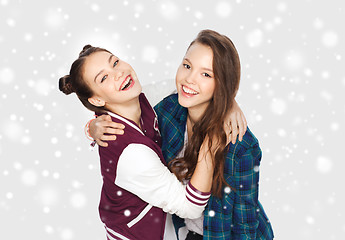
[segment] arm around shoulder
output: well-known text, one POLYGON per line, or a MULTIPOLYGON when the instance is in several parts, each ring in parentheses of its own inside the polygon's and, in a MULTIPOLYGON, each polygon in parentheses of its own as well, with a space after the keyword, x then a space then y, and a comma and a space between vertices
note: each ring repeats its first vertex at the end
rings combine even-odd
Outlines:
POLYGON ((162 208, 166 212, 177 215, 184 218, 196 218, 200 217, 205 207, 210 196, 199 191, 190 184, 186 187, 176 178, 161 161, 157 154, 152 149, 145 145, 141 144, 130 144, 125 148, 120 157, 117 168, 115 183, 116 184, 141 198, 141 199, 154 206, 162 208))

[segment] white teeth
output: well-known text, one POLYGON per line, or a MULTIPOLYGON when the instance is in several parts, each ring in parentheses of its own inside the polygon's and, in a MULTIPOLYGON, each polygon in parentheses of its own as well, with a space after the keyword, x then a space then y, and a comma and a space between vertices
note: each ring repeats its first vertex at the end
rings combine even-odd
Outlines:
POLYGON ((194 91, 191 89, 187 88, 184 86, 182 86, 183 91, 188 94, 192 94, 195 95, 199 93, 195 91, 194 91))
POLYGON ((122 86, 121 90, 124 90, 127 85, 131 80, 130 76, 129 78, 125 79, 127 80, 122 84, 123 88, 122 86))

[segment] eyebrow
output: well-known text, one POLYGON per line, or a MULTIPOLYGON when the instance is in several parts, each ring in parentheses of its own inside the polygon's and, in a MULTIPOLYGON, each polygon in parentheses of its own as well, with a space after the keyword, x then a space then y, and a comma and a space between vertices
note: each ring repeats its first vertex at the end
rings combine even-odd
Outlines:
MULTIPOLYGON (((202 69, 213 73, 213 70, 208 68, 202 68, 202 69)), ((184 60, 186 60, 188 62, 192 65, 191 61, 187 58, 184 58, 184 60)))
MULTIPOLYGON (((112 59, 114 56, 115 55, 111 54, 108 60, 109 64, 110 64, 112 59)), ((102 70, 95 76, 94 81, 95 82, 97 78, 104 70, 102 70)))

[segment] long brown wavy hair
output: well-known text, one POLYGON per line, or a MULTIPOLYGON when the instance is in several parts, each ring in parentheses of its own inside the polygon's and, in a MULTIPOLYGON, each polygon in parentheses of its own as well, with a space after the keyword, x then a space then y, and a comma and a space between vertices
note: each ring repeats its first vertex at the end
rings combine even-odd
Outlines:
POLYGON ((211 30, 204 30, 199 33, 194 41, 192 41, 187 50, 195 43, 202 44, 211 48, 213 52, 213 70, 215 81, 215 88, 213 97, 201 118, 193 126, 191 138, 187 145, 183 158, 173 160, 170 164, 171 171, 175 173, 179 180, 190 179, 194 172, 198 159, 199 150, 206 136, 209 136, 209 146, 215 146, 216 152, 211 151, 214 164, 214 169, 212 187, 212 194, 218 197, 222 197, 224 185, 234 189, 226 183, 224 176, 224 166, 226 157, 226 153, 228 149, 227 144, 227 137, 224 128, 224 121, 232 106, 239 86, 241 70, 240 69, 240 62, 238 53, 232 41, 226 36, 211 30))

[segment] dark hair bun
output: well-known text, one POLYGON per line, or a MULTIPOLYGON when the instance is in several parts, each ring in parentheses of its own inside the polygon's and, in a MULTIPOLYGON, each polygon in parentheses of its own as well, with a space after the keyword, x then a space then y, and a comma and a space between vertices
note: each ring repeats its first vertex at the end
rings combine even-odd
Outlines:
POLYGON ((94 48, 89 44, 87 45, 85 45, 79 55, 80 58, 85 52, 91 48, 94 48))
POLYGON ((71 83, 71 79, 70 75, 65 75, 65 76, 60 78, 59 81, 59 86, 60 92, 61 90, 64 94, 68 95, 74 92, 74 90, 71 83))

